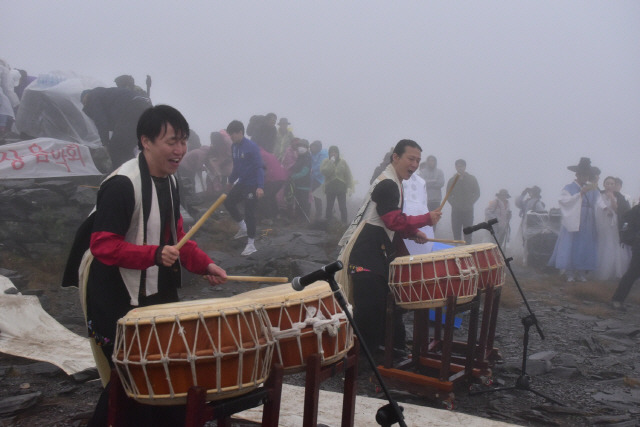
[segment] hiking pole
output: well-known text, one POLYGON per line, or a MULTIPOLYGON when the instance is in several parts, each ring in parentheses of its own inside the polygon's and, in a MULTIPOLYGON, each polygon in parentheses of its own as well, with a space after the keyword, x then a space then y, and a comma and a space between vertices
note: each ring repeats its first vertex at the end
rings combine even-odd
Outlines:
POLYGON ((302 212, 309 224, 311 224, 311 221, 304 210, 301 206, 298 200, 295 195, 294 193, 292 196, 299 208, 302 212))

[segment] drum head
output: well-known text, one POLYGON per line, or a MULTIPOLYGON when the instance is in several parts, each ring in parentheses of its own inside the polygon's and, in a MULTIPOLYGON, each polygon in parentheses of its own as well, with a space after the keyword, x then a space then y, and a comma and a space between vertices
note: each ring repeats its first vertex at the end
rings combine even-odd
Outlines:
POLYGON ((440 251, 433 252, 426 254, 421 254, 398 257, 393 260, 390 265, 407 265, 422 264, 432 262, 436 262, 450 259, 472 257, 468 253, 460 252, 453 248, 440 251))
POLYGON ((479 243, 477 244, 473 244, 460 246, 454 249, 456 249, 464 252, 471 253, 482 251, 492 250, 498 247, 495 243, 479 243))
POLYGON ((250 301, 239 298, 218 298, 214 299, 206 299, 154 305, 134 308, 119 320, 118 323, 128 324, 137 323, 142 324, 152 322, 172 321, 178 316, 184 320, 188 320, 198 318, 201 313, 205 313, 210 316, 214 316, 218 312, 222 310, 226 313, 231 314, 243 311, 255 311, 256 304, 250 301))
POLYGON ((246 301, 251 301, 262 304, 267 308, 284 304, 297 303, 301 301, 305 301, 314 300, 332 293, 330 285, 325 281, 317 281, 299 291, 293 290, 291 283, 267 287, 239 294, 232 298, 239 298, 246 301))

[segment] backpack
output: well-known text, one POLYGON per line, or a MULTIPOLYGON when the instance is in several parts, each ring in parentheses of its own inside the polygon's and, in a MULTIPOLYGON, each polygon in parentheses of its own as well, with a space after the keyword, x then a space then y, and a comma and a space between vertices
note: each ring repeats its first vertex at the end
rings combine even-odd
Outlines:
POLYGON ((635 244, 639 236, 639 227, 640 205, 638 205, 626 212, 621 218, 619 230, 619 239, 621 244, 632 246, 635 244))

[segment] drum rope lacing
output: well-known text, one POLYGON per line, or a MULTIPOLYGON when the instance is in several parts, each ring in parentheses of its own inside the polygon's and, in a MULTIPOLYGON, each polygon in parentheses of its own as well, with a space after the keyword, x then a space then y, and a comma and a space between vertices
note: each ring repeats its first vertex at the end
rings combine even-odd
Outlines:
MULTIPOLYGON (((299 300, 290 300, 280 307, 277 325, 271 325, 271 331, 277 343, 276 348, 281 361, 282 359, 281 349, 279 344, 280 340, 291 338, 296 339, 300 364, 304 364, 303 346, 301 342, 304 337, 312 333, 316 334, 317 347, 323 361, 325 357, 325 352, 322 343, 324 332, 336 340, 337 348, 340 328, 347 326, 347 316, 340 308, 332 294, 329 299, 331 303, 328 307, 325 301, 325 295, 311 301, 299 300), (301 309, 297 310, 298 318, 293 318, 291 312, 288 308, 299 305, 301 309), (283 324, 290 327, 282 329, 283 324)), ((350 348, 353 337, 352 332, 349 327, 345 337, 346 343, 341 347, 350 348)), ((351 306, 347 306, 350 311, 351 306)))
POLYGON ((461 252, 471 254, 475 263, 479 276, 479 281, 478 286, 481 290, 490 287, 499 287, 504 285, 506 276, 505 264, 503 256, 498 247, 492 243, 481 243, 457 247, 455 250, 461 252))
POLYGON ((206 311, 198 311, 192 338, 188 337, 183 319, 178 315, 174 316, 168 339, 162 339, 158 331, 158 325, 166 323, 166 316, 159 316, 164 322, 158 322, 156 316, 141 323, 141 319, 135 319, 133 335, 128 341, 122 338, 116 344, 116 348, 122 347, 125 363, 115 359, 116 354, 114 351, 114 361, 118 370, 125 368, 121 375, 125 388, 133 396, 145 395, 136 382, 131 368, 135 366, 142 369, 149 398, 153 399, 156 394, 149 370, 161 366, 165 376, 169 398, 175 398, 178 394, 183 395, 187 392, 176 392, 172 379, 171 364, 189 364, 192 384, 198 386, 198 366, 209 360, 215 360, 216 378, 216 391, 221 392, 231 388, 238 391, 246 387, 255 388, 266 379, 275 342, 267 326, 269 322, 263 307, 250 306, 248 313, 242 308, 230 314, 220 311, 211 312, 218 318, 216 331, 210 331, 207 325, 206 311), (223 359, 230 356, 237 356, 238 365, 236 382, 237 386, 231 387, 222 385, 223 359), (175 340, 181 343, 179 349, 186 352, 178 357, 171 357, 170 352, 175 340), (225 346, 234 350, 225 352, 220 345, 223 341, 223 335, 231 338, 232 344, 226 341, 225 346), (141 325, 149 329, 146 341, 142 339, 140 331, 141 325), (243 374, 246 369, 250 369, 250 381, 242 382, 243 374), (198 349, 198 345, 202 346, 203 336, 209 346, 206 350, 198 349), (158 350, 154 355, 158 360, 149 360, 150 350, 158 350), (253 361, 253 366, 245 366, 245 359, 253 361), (245 353, 249 353, 252 359, 245 357, 245 353), (132 360, 139 357, 139 361, 132 360), (137 350, 140 354, 133 353, 137 350))
POLYGON ((471 256, 467 254, 461 257, 454 254, 446 256, 433 256, 426 259, 419 259, 409 256, 409 264, 392 264, 390 272, 390 286, 394 294, 397 303, 411 305, 415 308, 442 306, 449 295, 472 298, 477 291, 478 272, 471 256), (404 266, 408 273, 408 280, 402 280, 404 266), (414 260, 420 263, 419 268, 414 269, 415 265, 411 264, 414 260), (418 275, 414 274, 414 270, 419 270, 418 275), (452 264, 448 261, 454 260, 452 264))

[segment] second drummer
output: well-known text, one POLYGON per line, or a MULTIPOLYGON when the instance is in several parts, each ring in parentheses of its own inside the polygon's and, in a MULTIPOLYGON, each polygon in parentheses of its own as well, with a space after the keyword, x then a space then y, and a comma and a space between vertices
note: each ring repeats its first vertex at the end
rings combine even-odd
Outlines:
MULTIPOLYGON (((342 248, 340 258, 348 267, 346 281, 354 308, 354 320, 368 348, 374 350, 384 343, 385 310, 386 298, 389 291, 388 282, 389 265, 395 257, 408 254, 403 239, 408 238, 420 243, 427 243, 427 236, 419 229, 427 225, 434 226, 441 217, 441 210, 435 210, 422 215, 408 216, 402 212, 403 202, 403 192, 402 181, 409 179, 418 168, 421 160, 421 148, 415 141, 404 139, 396 144, 390 159, 390 163, 374 181, 362 206, 340 242, 342 248)), ((394 321, 394 348, 405 349, 405 331, 400 310, 396 310, 394 321)))

